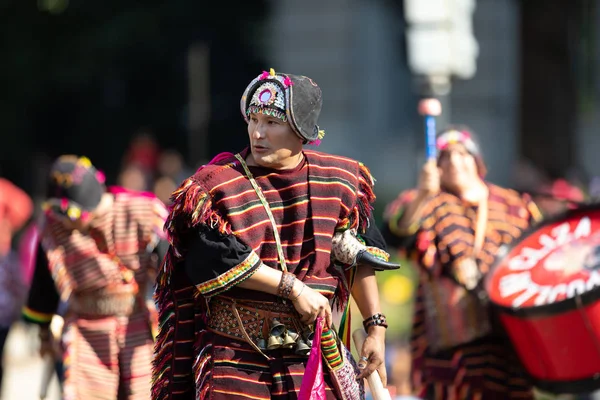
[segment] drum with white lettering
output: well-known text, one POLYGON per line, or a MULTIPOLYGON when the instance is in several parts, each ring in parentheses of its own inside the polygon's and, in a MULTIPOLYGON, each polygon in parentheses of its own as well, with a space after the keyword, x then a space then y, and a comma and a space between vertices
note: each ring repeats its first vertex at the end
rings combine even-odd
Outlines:
POLYGON ((600 388, 600 206, 592 206, 569 211, 556 218, 543 222, 505 250, 486 278, 485 286, 487 294, 525 367, 540 389, 556 393, 574 393, 589 392, 600 388))

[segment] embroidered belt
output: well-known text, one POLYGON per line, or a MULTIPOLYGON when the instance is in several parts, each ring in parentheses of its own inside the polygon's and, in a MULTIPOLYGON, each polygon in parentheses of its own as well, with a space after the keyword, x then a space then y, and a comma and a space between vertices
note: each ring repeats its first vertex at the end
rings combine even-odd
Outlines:
POLYGON ((91 293, 80 293, 73 295, 69 302, 69 310, 77 315, 100 318, 100 317, 119 316, 128 316, 132 314, 139 302, 137 294, 135 291, 110 292, 102 291, 91 293))
POLYGON ((207 324, 209 330, 226 337, 247 342, 250 340, 252 346, 262 351, 266 350, 262 344, 266 344, 271 336, 279 336, 276 331, 291 331, 298 334, 306 333, 308 328, 300 321, 298 314, 290 303, 286 304, 273 302, 260 302, 232 299, 220 296, 215 296, 209 302, 209 314, 207 324))
MULTIPOLYGON (((282 324, 287 331, 293 330, 300 333, 295 344, 290 344, 290 349, 299 355, 308 356, 311 347, 309 343, 312 333, 298 318, 299 316, 291 304, 287 304, 268 302, 257 302, 243 301, 217 296, 210 299, 209 308, 208 329, 218 334, 233 339, 247 342, 256 350, 268 359, 268 349, 261 349, 259 343, 269 338, 269 342, 275 337, 274 332, 282 324), (299 349, 302 344, 307 347, 299 349)), ((360 372, 352 360, 352 355, 342 344, 338 344, 335 333, 331 330, 321 337, 321 345, 325 361, 333 384, 340 399, 349 400, 364 398, 364 389, 361 382, 357 381, 356 377, 360 372)))

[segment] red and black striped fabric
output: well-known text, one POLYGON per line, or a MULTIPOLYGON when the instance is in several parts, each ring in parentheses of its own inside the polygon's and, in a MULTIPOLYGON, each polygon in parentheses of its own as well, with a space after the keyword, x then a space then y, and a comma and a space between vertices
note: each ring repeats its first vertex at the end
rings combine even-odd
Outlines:
POLYGON ((63 357, 66 370, 64 393, 65 399, 100 399, 113 398, 135 400, 149 399, 151 386, 151 361, 153 353, 153 339, 151 330, 150 311, 144 297, 150 269, 156 269, 156 263, 152 258, 153 249, 165 235, 163 227, 167 214, 165 206, 154 196, 115 190, 113 194, 114 202, 109 210, 92 221, 89 231, 83 232, 66 229, 59 219, 48 216, 41 238, 43 254, 39 254, 27 304, 22 313, 27 321, 43 325, 48 324, 57 310, 60 298, 67 305, 72 304, 73 298, 83 298, 100 294, 129 293, 132 287, 137 288, 137 304, 132 314, 127 316, 93 315, 75 312, 69 307, 65 320, 63 340, 65 353, 63 357))
POLYGON ((37 290, 30 290, 28 301, 23 311, 25 318, 35 323, 49 322, 58 307, 57 293, 65 303, 72 294, 96 293, 107 288, 118 288, 124 285, 124 273, 134 278, 135 284, 139 284, 143 291, 146 284, 149 269, 154 268, 152 252, 160 240, 166 236, 163 227, 168 212, 160 200, 153 196, 111 188, 115 200, 110 210, 94 219, 88 233, 66 229, 61 222, 50 214, 47 218, 41 237, 45 257, 39 257, 32 285, 37 290), (45 267, 48 271, 36 271, 45 267), (49 272, 53 279, 47 279, 49 272))
MULTIPOLYGON (((218 375, 223 373, 218 364, 222 353, 215 353, 215 347, 207 341, 202 320, 207 298, 225 292, 230 298, 277 301, 275 296, 239 288, 235 286, 252 274, 254 262, 223 271, 212 265, 197 265, 215 273, 213 277, 194 287, 182 267, 190 240, 199 225, 209 226, 225 234, 232 234, 250 247, 259 260, 274 268, 279 268, 275 242, 270 221, 253 188, 233 154, 219 155, 219 162, 202 167, 194 176, 185 181, 173 196, 173 206, 167 225, 172 245, 158 280, 156 295, 160 313, 161 329, 156 343, 153 390, 153 399, 194 399, 198 393, 204 393, 210 386, 194 383, 193 368, 195 356, 211 358, 213 369, 209 372, 203 367, 206 374, 218 375)), ((342 273, 332 266, 330 253, 332 237, 335 231, 351 228, 364 229, 371 214, 371 205, 375 199, 372 177, 365 166, 351 159, 312 151, 304 151, 305 161, 294 170, 278 171, 256 167, 251 170, 271 207, 280 235, 288 269, 308 285, 329 298, 336 298, 342 307, 348 299, 348 290, 342 273)), ((280 372, 264 369, 246 382, 243 398, 270 398, 280 392, 284 399, 300 388, 294 384, 287 389, 268 386, 267 381, 292 379, 282 367, 280 372), (256 380, 256 387, 250 383, 256 380)), ((236 357, 242 357, 250 363, 264 364, 265 358, 242 343, 227 339, 222 345, 222 352, 230 351, 236 357)), ((243 369, 230 368, 227 373, 235 381, 250 373, 243 369)), ((297 374, 301 374, 304 365, 298 363, 297 374)), ((290 350, 290 357, 297 359, 290 350)))
MULTIPOLYGON (((432 280, 443 279, 447 282, 455 282, 448 278, 455 274, 454 265, 472 254, 475 237, 477 207, 447 192, 441 192, 427 202, 421 220, 407 230, 401 230, 398 226, 405 208, 416 196, 416 189, 402 192, 387 208, 384 215, 388 230, 397 237, 403 239, 399 255, 413 261, 413 265, 419 266, 419 283, 415 299, 412 338, 413 370, 415 385, 423 398, 432 399, 530 399, 532 395, 531 387, 507 339, 497 325, 491 334, 469 343, 464 343, 451 350, 433 353, 429 347, 426 332, 429 318, 441 318, 447 320, 446 326, 453 326, 452 321, 459 319, 446 310, 442 313, 427 309, 426 304, 435 304, 435 299, 426 299, 425 285, 432 280)), ((535 221, 541 219, 540 212, 527 195, 520 195, 514 191, 489 184, 488 219, 483 247, 477 258, 479 269, 484 274, 488 272, 501 246, 513 242, 535 221)), ((473 320, 476 324, 482 321, 473 320)))

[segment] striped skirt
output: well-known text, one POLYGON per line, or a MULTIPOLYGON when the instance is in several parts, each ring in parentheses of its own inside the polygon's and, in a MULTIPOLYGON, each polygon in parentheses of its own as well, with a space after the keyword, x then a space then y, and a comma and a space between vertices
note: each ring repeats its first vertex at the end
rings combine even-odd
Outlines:
POLYGON ((65 369, 64 400, 146 400, 150 398, 151 388, 151 366, 153 355, 153 345, 148 312, 143 310, 128 317, 111 317, 96 319, 73 318, 67 320, 62 342, 64 350, 63 360, 65 369))
MULTIPOLYGON (((268 352, 273 360, 268 360, 245 342, 234 340, 214 333, 210 331, 203 331, 198 334, 197 355, 194 366, 194 372, 196 387, 196 400, 202 400, 206 399, 217 400, 278 399, 282 400, 297 399, 308 358, 295 355, 293 350, 277 350, 268 352)), ((332 386, 331 380, 326 367, 324 369, 327 399, 332 400, 337 398, 332 386)))
POLYGON ((447 351, 425 356, 421 370, 415 372, 419 377, 419 382, 421 389, 419 394, 421 398, 429 400, 494 400, 523 399, 530 400, 534 398, 532 386, 525 371, 511 347, 507 345, 500 339, 483 338, 447 351))

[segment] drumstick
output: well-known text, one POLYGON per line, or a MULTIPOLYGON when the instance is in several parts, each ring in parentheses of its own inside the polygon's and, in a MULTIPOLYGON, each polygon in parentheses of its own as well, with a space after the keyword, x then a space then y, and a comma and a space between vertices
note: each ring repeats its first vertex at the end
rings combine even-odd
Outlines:
MULTIPOLYGON (((43 357, 44 365, 43 363, 42 382, 40 390, 40 399, 42 400, 46 399, 51 382, 56 370, 56 354, 47 354, 43 357)), ((50 332, 53 341, 53 345, 57 343, 60 339, 64 325, 64 319, 58 315, 53 315, 50 325, 50 332)))
POLYGON ((425 116, 426 151, 427 160, 436 159, 436 135, 435 116, 439 116, 442 111, 441 103, 436 99, 430 98, 428 99, 424 99, 419 102, 418 109, 419 113, 425 116))
MULTIPOLYGON (((384 387, 378 372, 376 369, 373 373, 366 378, 373 396, 373 400, 391 400, 391 396, 388 390, 384 387)), ((357 329, 352 333, 353 340, 358 352, 360 352, 365 339, 366 339, 366 332, 361 329, 357 329)))
POLYGON ((42 381, 41 383, 40 392, 39 396, 40 400, 43 400, 47 398, 48 390, 50 386, 55 370, 55 361, 53 355, 46 355, 43 359, 42 381))

